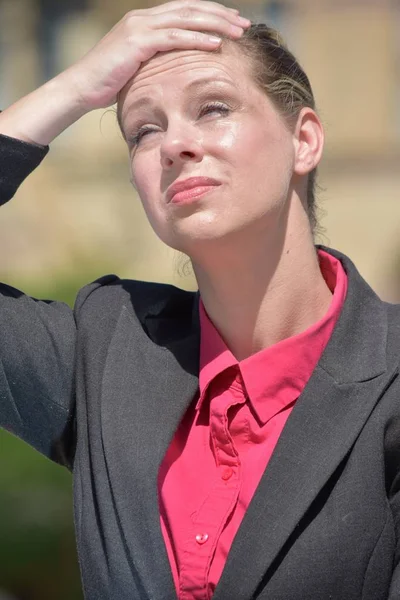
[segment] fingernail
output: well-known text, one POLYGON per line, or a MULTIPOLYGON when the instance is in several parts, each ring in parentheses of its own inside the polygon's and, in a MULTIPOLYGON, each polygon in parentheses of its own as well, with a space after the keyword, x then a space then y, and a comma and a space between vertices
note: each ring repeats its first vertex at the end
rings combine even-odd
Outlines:
POLYGON ((221 42, 221 38, 220 38, 216 36, 209 36, 209 38, 208 38, 211 43, 213 43, 217 44, 221 42))

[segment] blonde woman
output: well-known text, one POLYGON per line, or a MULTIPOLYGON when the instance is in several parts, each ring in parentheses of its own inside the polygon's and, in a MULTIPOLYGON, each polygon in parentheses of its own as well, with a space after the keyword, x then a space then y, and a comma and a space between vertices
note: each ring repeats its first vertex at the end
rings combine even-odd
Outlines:
POLYGON ((89 600, 250 600, 394 600, 400 598, 400 385, 398 377, 400 342, 400 307, 382 302, 365 282, 349 258, 335 250, 315 245, 314 177, 323 151, 324 136, 307 76, 274 30, 242 20, 237 12, 212 1, 176 0, 156 7, 129 12, 82 60, 0 114, 0 199, 4 204, 45 156, 53 139, 88 111, 118 103, 118 117, 130 157, 131 178, 155 233, 169 246, 189 255, 200 291, 193 294, 168 285, 122 280, 111 274, 81 289, 73 312, 63 304, 39 302, 6 285, 1 285, 0 324, 0 418, 3 426, 73 472, 76 537, 85 598, 89 600))

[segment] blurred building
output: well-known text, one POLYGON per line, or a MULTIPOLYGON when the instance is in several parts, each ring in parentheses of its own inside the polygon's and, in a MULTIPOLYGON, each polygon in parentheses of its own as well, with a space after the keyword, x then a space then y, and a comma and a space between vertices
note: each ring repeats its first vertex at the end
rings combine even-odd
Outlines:
MULTIPOLYGON (((400 3, 392 0, 241 0, 227 3, 241 9, 242 14, 254 20, 268 22, 280 29, 310 77, 326 132, 326 152, 320 171, 322 223, 326 233, 319 241, 348 253, 371 285, 384 297, 391 300, 400 299, 400 74, 400 3)), ((138 199, 129 184, 127 154, 116 125, 115 116, 111 110, 92 112, 57 139, 43 165, 21 189, 16 200, 3 208, 0 230, 1 275, 16 283, 34 276, 52 277, 55 273, 72 272, 97 262, 126 276, 172 282, 183 287, 194 287, 192 278, 180 279, 176 274, 175 254, 158 241, 148 225, 138 199)), ((78 59, 129 9, 152 6, 158 2, 123 0, 52 0, 0 0, 0 102, 3 108, 78 59)))

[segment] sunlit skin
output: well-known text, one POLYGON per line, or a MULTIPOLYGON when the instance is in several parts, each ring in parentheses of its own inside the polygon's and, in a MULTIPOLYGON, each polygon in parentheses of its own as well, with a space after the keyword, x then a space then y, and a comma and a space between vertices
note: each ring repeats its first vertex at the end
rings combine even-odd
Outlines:
POLYGON ((272 103, 252 80, 248 64, 228 42, 220 54, 193 50, 159 53, 142 66, 134 78, 123 90, 120 98, 121 120, 130 153, 132 183, 138 192, 151 225, 161 240, 190 257, 206 311, 238 360, 304 330, 325 315, 331 301, 331 294, 320 272, 307 215, 304 206, 308 173, 320 162, 324 138, 321 124, 313 109, 303 108, 292 132, 272 103), (223 183, 187 207, 167 202, 167 189, 172 183, 193 176, 208 176, 223 183), (142 126, 150 130, 134 145, 132 138, 142 126), (214 102, 222 104, 224 108, 210 108, 204 113, 204 106, 214 102), (194 89, 187 86, 205 79, 194 89))

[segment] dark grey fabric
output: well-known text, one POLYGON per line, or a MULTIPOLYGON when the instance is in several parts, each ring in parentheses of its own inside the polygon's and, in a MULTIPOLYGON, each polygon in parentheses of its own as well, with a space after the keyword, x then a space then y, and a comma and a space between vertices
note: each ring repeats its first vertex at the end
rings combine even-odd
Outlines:
POLYGON ((42 161, 49 151, 49 146, 36 146, 20 141, 16 144, 14 139, 4 135, 0 135, 0 205, 4 204, 14 196, 15 192, 19 186, 24 180, 42 161))
MULTIPOLYGON (((121 280, 112 274, 80 290, 74 311, 61 304, 36 301, 4 285, 0 288, 0 423, 48 456, 72 469, 74 478, 75 530, 86 600, 174 600, 176 595, 160 526, 157 485, 158 468, 177 427, 198 390, 199 330, 198 293, 182 291, 170 285, 121 280)), ((344 307, 331 338, 309 382, 294 407, 235 538, 213 600, 398 600, 400 596, 400 381, 399 377, 400 307, 380 301, 346 256, 330 248, 323 248, 341 260, 350 280, 344 307)), ((31 154, 10 149, 10 156, 20 156, 26 165, 17 167, 22 174, 39 161, 36 147, 31 154)), ((7 150, 1 150, 0 179, 8 190, 18 188, 17 178, 7 183, 7 150)))

